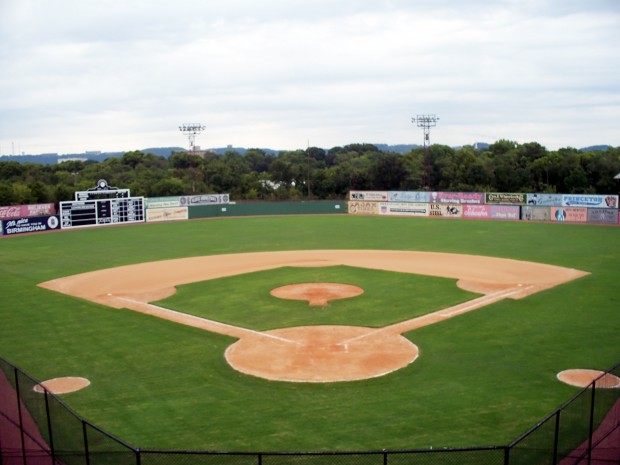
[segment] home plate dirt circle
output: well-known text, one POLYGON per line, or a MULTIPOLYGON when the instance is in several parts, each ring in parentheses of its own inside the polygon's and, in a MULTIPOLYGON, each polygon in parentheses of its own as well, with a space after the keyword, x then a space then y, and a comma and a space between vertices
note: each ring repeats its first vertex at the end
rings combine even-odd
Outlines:
POLYGON ((278 329, 264 332, 254 337, 243 337, 227 349, 225 355, 227 361, 234 369, 246 374, 271 380, 294 382, 330 382, 359 380, 382 376, 407 366, 418 357, 418 347, 402 335, 380 329, 352 326, 307 326, 278 329))

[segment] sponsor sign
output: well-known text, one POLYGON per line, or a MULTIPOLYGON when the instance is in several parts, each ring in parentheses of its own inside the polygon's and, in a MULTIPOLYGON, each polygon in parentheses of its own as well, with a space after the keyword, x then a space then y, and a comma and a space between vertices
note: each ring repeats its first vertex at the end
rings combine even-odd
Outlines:
POLYGON ((60 223, 57 216, 41 216, 37 217, 31 217, 2 220, 2 235, 12 235, 21 234, 44 231, 59 229, 60 223))
POLYGON ((411 202, 426 203, 430 202, 430 193, 425 191, 392 191, 388 193, 388 200, 391 202, 411 202))
POLYGON ((44 216, 53 215, 56 213, 54 203, 50 203, 48 204, 35 204, 29 205, 7 206, 0 206, 0 220, 15 218, 20 218, 36 216, 44 216))
POLYGON ((588 208, 587 211, 587 223, 608 224, 618 224, 618 212, 615 210, 607 208, 588 208))
POLYGON ((226 204, 230 202, 230 194, 203 194, 201 195, 184 196, 180 198, 180 206, 214 205, 212 204, 226 204))
POLYGON ((168 197, 162 197, 146 198, 144 199, 145 203, 145 208, 149 209, 175 207, 181 206, 181 196, 170 196, 168 197))
POLYGON ((562 206, 562 194, 540 194, 534 193, 532 194, 527 194, 527 205, 540 206, 562 206))
POLYGON ((364 215, 374 215, 378 214, 378 203, 369 201, 349 201, 348 204, 348 210, 349 214, 364 215))
POLYGON ((569 207, 588 207, 592 208, 596 207, 601 208, 618 208, 618 195, 599 195, 569 194, 564 194, 562 197, 562 206, 569 207))
POLYGON ((395 202, 382 203, 384 202, 378 204, 378 211, 380 215, 407 216, 429 216, 429 204, 423 203, 395 202))
POLYGON ((587 208, 571 207, 551 207, 551 220, 558 222, 572 222, 585 223, 587 220, 587 208))
POLYGON ((353 200, 366 201, 388 201, 388 192, 384 191, 350 191, 350 200, 355 201, 353 200))
POLYGON ((429 206, 429 216, 436 217, 440 217, 459 218, 463 216, 462 205, 456 204, 448 204, 430 203, 429 206))
POLYGON ((433 203, 464 204, 484 204, 485 198, 483 193, 474 193, 452 192, 432 192, 430 195, 430 201, 433 203))
POLYGON ((551 209, 546 206, 521 206, 521 219, 527 221, 551 221, 551 209))
POLYGON ((188 207, 172 207, 168 208, 146 209, 146 221, 149 222, 175 221, 180 220, 188 220, 188 207))
POLYGON ((473 205, 467 204, 462 206, 463 210, 463 217, 473 219, 490 219, 490 205, 473 205))
POLYGON ((489 214, 491 219, 504 220, 509 220, 518 221, 520 218, 520 206, 500 205, 490 205, 490 210, 489 214))
POLYGON ((527 197, 526 194, 520 193, 485 193, 485 203, 488 204, 516 205, 526 204, 527 197))

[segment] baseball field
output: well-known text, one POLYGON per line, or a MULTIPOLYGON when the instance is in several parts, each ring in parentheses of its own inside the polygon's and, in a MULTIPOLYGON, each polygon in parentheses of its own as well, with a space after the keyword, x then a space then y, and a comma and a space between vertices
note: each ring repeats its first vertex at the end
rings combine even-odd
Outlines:
POLYGON ((291 451, 403 449, 507 444, 581 389, 560 381, 557 374, 570 369, 603 370, 619 361, 620 305, 617 288, 620 277, 619 228, 583 225, 340 216, 300 216, 209 220, 75 230, 0 239, 1 262, 0 355, 41 381, 77 377, 89 383, 60 397, 84 418, 139 448, 242 451, 291 451))

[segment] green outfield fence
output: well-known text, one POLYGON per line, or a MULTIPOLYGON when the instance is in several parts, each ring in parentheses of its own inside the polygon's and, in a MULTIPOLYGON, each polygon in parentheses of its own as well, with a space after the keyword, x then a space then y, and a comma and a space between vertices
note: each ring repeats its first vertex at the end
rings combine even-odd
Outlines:
POLYGON ((508 445, 465 448, 446 448, 422 450, 395 450, 340 452, 234 452, 144 450, 130 445, 79 416, 56 396, 41 388, 39 382, 0 356, 0 465, 216 465, 414 465, 418 464, 535 465, 599 465, 620 463, 620 388, 602 388, 603 377, 608 373, 620 378, 620 361, 575 396, 508 445))

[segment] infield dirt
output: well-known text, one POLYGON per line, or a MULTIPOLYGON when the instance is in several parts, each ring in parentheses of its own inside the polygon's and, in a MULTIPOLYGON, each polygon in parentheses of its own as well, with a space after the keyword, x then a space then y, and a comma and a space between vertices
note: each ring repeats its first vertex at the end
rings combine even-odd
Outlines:
MULTIPOLYGON (((421 327, 448 319, 507 298, 518 299, 587 275, 583 271, 544 264, 481 256, 404 251, 360 250, 306 250, 302 251, 268 252, 205 256, 137 264, 85 273, 41 283, 42 287, 116 308, 125 308, 239 339, 226 350, 226 360, 234 369, 247 374, 273 380, 295 382, 323 382, 348 381, 381 376, 409 365, 419 356, 418 348, 401 334, 421 327), (350 326, 321 326, 299 327, 260 332, 170 310, 149 303, 172 295, 178 285, 286 266, 301 267, 316 267, 341 265, 435 276, 456 279, 458 287, 483 295, 462 304, 381 328, 370 328, 350 326)), ((346 298, 351 296, 339 294, 337 283, 329 283, 322 294, 315 286, 313 299, 323 305, 336 298, 346 298)))

